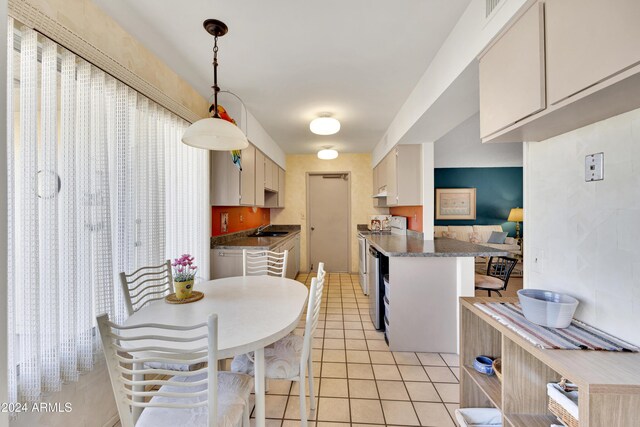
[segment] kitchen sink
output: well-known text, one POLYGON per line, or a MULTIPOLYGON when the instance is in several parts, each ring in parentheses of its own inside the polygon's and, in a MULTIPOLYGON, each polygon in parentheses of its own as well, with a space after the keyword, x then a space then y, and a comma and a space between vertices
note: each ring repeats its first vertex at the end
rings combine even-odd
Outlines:
POLYGON ((278 237, 283 236, 288 234, 290 232, 284 231, 261 231, 263 232, 258 232, 248 235, 248 237, 278 237))

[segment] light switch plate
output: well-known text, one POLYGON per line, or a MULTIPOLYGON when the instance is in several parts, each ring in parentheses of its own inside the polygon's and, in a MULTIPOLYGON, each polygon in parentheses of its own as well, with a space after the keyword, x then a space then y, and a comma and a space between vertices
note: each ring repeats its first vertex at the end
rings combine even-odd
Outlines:
POLYGON ((587 155, 585 158, 585 181, 587 182, 603 180, 604 178, 604 152, 587 155))

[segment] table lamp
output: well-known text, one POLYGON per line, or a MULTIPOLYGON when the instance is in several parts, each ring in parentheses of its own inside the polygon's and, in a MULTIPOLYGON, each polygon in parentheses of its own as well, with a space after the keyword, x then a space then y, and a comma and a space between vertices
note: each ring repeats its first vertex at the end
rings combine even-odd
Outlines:
POLYGON ((521 208, 515 207, 517 208, 512 208, 508 217, 507 221, 512 222, 516 222, 516 239, 520 239, 520 224, 523 220, 523 208, 521 208))

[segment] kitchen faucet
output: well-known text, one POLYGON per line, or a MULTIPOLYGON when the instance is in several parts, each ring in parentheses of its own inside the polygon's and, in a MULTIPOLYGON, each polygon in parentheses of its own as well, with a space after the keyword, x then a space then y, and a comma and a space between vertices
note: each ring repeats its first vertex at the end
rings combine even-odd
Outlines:
POLYGON ((257 232, 258 233, 260 233, 266 229, 269 225, 268 224, 266 225, 262 225, 258 227, 257 232))

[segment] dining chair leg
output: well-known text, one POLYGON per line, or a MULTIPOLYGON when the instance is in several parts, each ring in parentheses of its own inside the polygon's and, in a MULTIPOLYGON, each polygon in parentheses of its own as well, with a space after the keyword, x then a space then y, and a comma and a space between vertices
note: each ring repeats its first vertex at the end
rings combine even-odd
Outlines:
POLYGON ((502 296, 501 292, 496 290, 495 292, 501 297, 502 297, 502 296))
POLYGON ((491 293, 492 291, 491 290, 487 290, 488 292, 488 296, 491 297, 491 293))
MULTIPOLYGON (((315 393, 314 388, 313 365, 311 355, 308 360, 308 371, 309 383, 310 405, 310 410, 314 411, 316 408, 315 393)), ((305 379, 301 379, 301 384, 303 384, 305 379)))
POLYGON ((300 423, 301 427, 307 427, 307 422, 306 403, 305 382, 303 377, 301 377, 299 383, 300 415, 301 422, 300 423))
MULTIPOLYGON (((141 407, 132 406, 131 409, 134 425, 138 420, 142 412, 143 408, 141 407)), ((144 375, 139 374, 135 374, 131 376, 133 381, 144 381, 144 375)), ((141 370, 145 367, 143 363, 137 363, 133 362, 133 370, 141 370)), ((144 385, 134 385, 132 387, 133 391, 142 392, 144 391, 144 385)), ((144 401, 144 397, 133 397, 133 400, 140 402, 144 401)))
POLYGON ((260 348, 255 351, 254 358, 254 366, 255 396, 255 421, 256 427, 265 427, 265 367, 264 348, 260 348))

